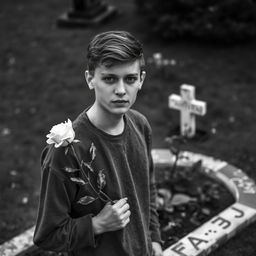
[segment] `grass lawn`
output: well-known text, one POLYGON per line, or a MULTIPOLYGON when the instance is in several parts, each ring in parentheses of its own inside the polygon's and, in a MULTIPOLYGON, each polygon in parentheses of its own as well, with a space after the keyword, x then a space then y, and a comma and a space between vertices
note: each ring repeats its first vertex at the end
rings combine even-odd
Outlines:
MULTIPOLYGON (((40 185, 40 174, 39 161, 40 153, 45 143, 45 136, 52 126, 69 118, 73 120, 93 99, 93 95, 86 86, 83 77, 86 47, 91 37, 98 32, 116 29, 130 31, 144 43, 145 55, 149 57, 156 52, 162 52, 165 58, 176 60, 176 65, 168 66, 164 74, 150 65, 147 72, 147 79, 134 107, 146 115, 152 125, 154 136, 153 147, 167 147, 163 140, 179 122, 179 115, 178 111, 168 109, 168 94, 179 93, 179 86, 184 83, 196 85, 196 98, 207 102, 208 106, 206 117, 197 117, 197 126, 210 134, 208 140, 190 142, 188 149, 224 160, 240 168, 256 181, 256 140, 254 132, 256 132, 256 116, 254 112, 256 108, 256 74, 255 41, 233 46, 185 42, 162 42, 150 33, 150 28, 135 10, 133 0, 121 1, 113 0, 108 2, 117 6, 121 14, 100 26, 83 29, 60 29, 56 27, 56 19, 71 6, 71 0, 62 1, 52 0, 39 1, 29 0, 2 0, 0 4, 0 28, 1 38, 0 51, 1 55, 0 70, 0 198, 0 244, 34 225, 40 185)), ((211 254, 217 256, 242 256, 255 254, 256 222, 211 254)))

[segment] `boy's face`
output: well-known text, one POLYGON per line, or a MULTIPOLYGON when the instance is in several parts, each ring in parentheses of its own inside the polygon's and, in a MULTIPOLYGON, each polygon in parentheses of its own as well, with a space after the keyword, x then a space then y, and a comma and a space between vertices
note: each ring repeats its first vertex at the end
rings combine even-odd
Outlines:
POLYGON ((90 74, 86 70, 86 80, 90 89, 95 89, 95 103, 98 109, 108 114, 122 115, 128 111, 135 102, 138 90, 140 90, 144 80, 145 76, 145 72, 141 72, 139 59, 137 61, 129 63, 119 64, 108 68, 102 65, 96 68, 94 74, 90 74))

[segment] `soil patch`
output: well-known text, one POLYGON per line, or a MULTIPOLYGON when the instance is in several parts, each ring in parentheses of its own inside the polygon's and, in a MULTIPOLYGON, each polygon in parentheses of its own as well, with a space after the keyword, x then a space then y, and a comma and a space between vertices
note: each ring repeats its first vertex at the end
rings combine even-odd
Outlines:
MULTIPOLYGON (((170 246, 189 233, 209 220, 235 202, 234 198, 230 191, 225 187, 223 183, 205 174, 200 162, 197 162, 194 166, 188 167, 178 167, 172 177, 163 181, 158 184, 158 210, 160 222, 162 238, 164 242, 163 248, 165 249, 170 246)), ((170 172, 170 168, 166 168, 163 172, 170 172)))

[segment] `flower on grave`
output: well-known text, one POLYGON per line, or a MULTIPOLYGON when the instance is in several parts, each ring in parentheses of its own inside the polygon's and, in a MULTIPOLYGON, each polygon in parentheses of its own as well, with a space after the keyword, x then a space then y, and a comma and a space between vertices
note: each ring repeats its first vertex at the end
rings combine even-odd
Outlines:
POLYGON ((87 162, 80 160, 78 155, 75 150, 74 143, 79 143, 80 141, 75 138, 75 132, 72 125, 72 123, 68 118, 68 121, 63 123, 58 124, 53 126, 49 133, 46 137, 48 138, 46 142, 49 144, 54 144, 55 148, 65 147, 65 155, 72 154, 75 158, 79 166, 78 170, 69 166, 64 167, 64 171, 71 174, 70 180, 75 183, 81 186, 89 186, 94 195, 86 195, 79 199, 77 203, 84 205, 88 205, 98 199, 104 202, 109 202, 114 203, 111 199, 107 194, 102 191, 106 184, 105 174, 104 174, 103 170, 95 171, 92 165, 96 157, 96 147, 92 141, 89 151, 91 159, 87 162), (97 184, 93 184, 91 175, 96 175, 97 184), (72 174, 76 173, 79 172, 79 175, 74 177, 72 174))

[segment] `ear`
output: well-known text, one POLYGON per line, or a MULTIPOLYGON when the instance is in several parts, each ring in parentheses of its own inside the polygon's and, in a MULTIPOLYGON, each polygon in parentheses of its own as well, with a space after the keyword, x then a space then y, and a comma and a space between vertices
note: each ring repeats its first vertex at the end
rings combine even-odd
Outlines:
POLYGON ((142 71, 140 77, 139 91, 141 89, 146 76, 146 72, 144 71, 142 71))
POLYGON ((85 72, 85 79, 87 83, 90 90, 94 89, 93 82, 92 83, 93 77, 92 73, 91 75, 90 73, 87 69, 85 72))

